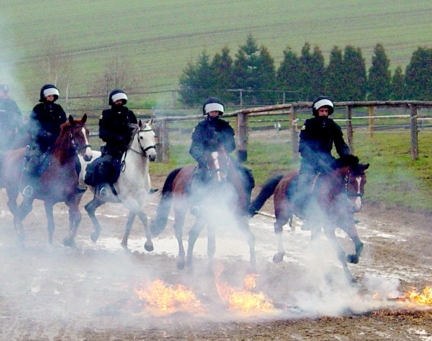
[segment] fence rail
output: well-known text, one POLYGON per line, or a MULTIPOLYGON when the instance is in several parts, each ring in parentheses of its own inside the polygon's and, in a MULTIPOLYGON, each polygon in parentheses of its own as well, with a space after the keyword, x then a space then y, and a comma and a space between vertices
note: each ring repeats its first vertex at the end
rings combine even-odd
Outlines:
MULTIPOLYGON (((418 159, 418 143, 419 121, 432 120, 432 117, 419 117, 418 110, 422 108, 432 109, 432 101, 346 101, 346 102, 334 102, 335 109, 345 109, 345 117, 337 121, 345 121, 345 126, 347 134, 347 142, 353 152, 354 150, 354 131, 353 120, 362 119, 367 119, 368 132, 372 137, 376 128, 375 123, 377 119, 383 118, 408 119, 411 137, 411 144, 410 149, 411 155, 414 160, 418 159), (376 114, 376 108, 403 108, 409 111, 409 114, 380 116, 376 114), (367 115, 353 117, 353 108, 363 108, 367 111, 367 115)), ((298 150, 298 141, 299 121, 298 114, 305 110, 310 113, 311 102, 294 102, 285 104, 243 109, 223 114, 225 118, 235 117, 236 142, 239 161, 243 162, 247 160, 248 144, 250 118, 260 116, 286 115, 289 123, 289 128, 291 135, 291 140, 292 156, 295 160, 299 157, 298 150)), ((181 117, 155 117, 155 128, 158 139, 158 162, 169 162, 169 150, 170 140, 169 136, 170 126, 173 123, 183 121, 194 121, 202 119, 202 115, 193 115, 181 117)))

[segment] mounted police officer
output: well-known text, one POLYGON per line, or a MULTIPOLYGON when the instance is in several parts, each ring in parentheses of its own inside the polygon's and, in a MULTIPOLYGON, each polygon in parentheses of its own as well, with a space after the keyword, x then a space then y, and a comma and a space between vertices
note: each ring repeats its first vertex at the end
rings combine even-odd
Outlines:
POLYGON ((5 84, 0 84, 0 153, 13 149, 15 147, 14 143, 17 139, 18 133, 23 124, 22 119, 22 114, 15 101, 9 98, 9 86, 5 84))
POLYGON ((41 88, 39 103, 33 109, 30 115, 28 126, 28 132, 31 137, 31 141, 27 148, 25 157, 26 159, 25 170, 29 184, 23 189, 23 196, 33 196, 33 188, 37 184, 35 180, 38 178, 42 171, 41 167, 49 152, 53 147, 60 133, 60 126, 68 120, 62 106, 54 102, 59 99, 59 92, 56 86, 51 84, 46 84, 41 88))
MULTIPOLYGON (((191 213, 196 214, 198 213, 199 194, 201 194, 200 187, 207 182, 207 165, 206 156, 217 150, 222 146, 227 153, 231 153, 236 147, 234 135, 236 134, 233 129, 227 121, 220 119, 224 112, 224 106, 218 98, 214 97, 210 97, 203 103, 202 113, 207 117, 195 127, 192 134, 192 140, 189 152, 193 158, 197 161, 198 165, 196 169, 191 182, 189 191, 197 197, 195 201, 196 205, 192 206, 191 213)), ((251 191, 254 186, 254 181, 250 170, 238 164, 239 170, 242 174, 246 190, 251 191)))
POLYGON ((307 204, 307 200, 310 195, 311 185, 315 176, 319 173, 327 173, 332 171, 335 159, 331 153, 334 144, 337 153, 340 157, 345 156, 350 154, 350 150, 343 138, 343 134, 339 125, 329 117, 334 111, 334 103, 327 97, 323 96, 319 96, 312 102, 312 113, 314 117, 306 120, 300 131, 299 151, 302 157, 299 171, 297 191, 295 202, 300 207, 305 207, 307 204))
MULTIPOLYGON (((102 154, 100 162, 99 171, 100 179, 102 183, 113 184, 117 179, 119 175, 121 158, 123 154, 126 150, 131 140, 133 128, 131 124, 137 124, 137 119, 134 113, 125 106, 128 99, 126 93, 121 90, 115 89, 109 95, 109 105, 112 107, 103 111, 99 121, 99 137, 106 143, 102 148, 102 154)), ((98 193, 102 196, 108 196, 107 188, 102 184, 98 193)))

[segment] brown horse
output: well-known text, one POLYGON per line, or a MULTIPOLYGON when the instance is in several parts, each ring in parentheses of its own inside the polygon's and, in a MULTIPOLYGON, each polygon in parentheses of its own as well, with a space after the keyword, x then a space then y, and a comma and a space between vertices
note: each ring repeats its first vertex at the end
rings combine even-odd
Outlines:
POLYGON ((222 149, 207 156, 208 172, 208 180, 200 190, 203 195, 198 199, 187 189, 195 171, 195 165, 176 169, 169 174, 164 184, 156 218, 151 224, 151 231, 154 236, 159 235, 166 227, 169 212, 172 204, 174 211, 174 228, 179 248, 177 267, 182 270, 185 266, 192 267, 193 248, 201 230, 207 225, 208 249, 208 272, 213 273, 213 260, 216 248, 215 231, 217 225, 226 223, 225 217, 230 217, 235 224, 246 234, 250 252, 250 264, 253 269, 256 265, 256 261, 254 245, 255 241, 254 236, 249 228, 248 219, 248 208, 251 192, 245 185, 243 176, 239 168, 226 152, 222 149), (200 203, 200 210, 196 217, 194 225, 189 232, 188 247, 186 257, 183 245, 183 230, 186 214, 191 205, 198 200, 200 203))
MULTIPOLYGON (((316 238, 319 234, 322 227, 325 234, 335 248, 346 273, 350 275, 346 262, 357 264, 364 245, 359 238, 354 221, 353 214, 361 209, 361 199, 364 193, 364 187, 366 183, 366 171, 370 164, 360 164, 357 157, 350 155, 337 160, 334 170, 330 173, 317 176, 311 189, 311 196, 309 208, 306 212, 307 224, 311 227, 312 239, 316 238), (337 241, 335 233, 336 226, 340 228, 352 239, 356 252, 347 256, 337 241)), ((292 199, 295 194, 295 182, 298 172, 293 171, 284 176, 279 175, 272 178, 267 181, 256 198, 252 202, 249 209, 251 215, 256 214, 272 194, 274 198, 274 206, 275 218, 274 229, 278 243, 278 251, 273 258, 275 263, 281 262, 285 253, 282 238, 283 226, 289 221, 292 225, 292 218, 294 214, 301 217, 301 208, 296 206, 292 199)))
POLYGON ((31 212, 34 199, 38 199, 44 202, 49 240, 51 244, 55 227, 53 212, 53 205, 59 202, 65 202, 69 210, 69 235, 64 240, 64 245, 71 246, 75 245, 75 235, 82 216, 78 207, 83 193, 77 190, 78 183, 77 154, 79 153, 88 161, 92 156, 89 141, 89 132, 85 125, 87 118, 85 113, 80 120, 74 120, 70 115, 68 121, 62 124, 60 134, 56 141, 47 163, 38 180, 40 184, 35 190, 31 197, 24 197, 20 205, 17 204, 17 198, 23 187, 23 177, 26 148, 17 149, 5 153, 2 162, 2 185, 6 190, 8 197, 8 206, 14 217, 14 225, 20 242, 24 241, 23 219, 31 212))

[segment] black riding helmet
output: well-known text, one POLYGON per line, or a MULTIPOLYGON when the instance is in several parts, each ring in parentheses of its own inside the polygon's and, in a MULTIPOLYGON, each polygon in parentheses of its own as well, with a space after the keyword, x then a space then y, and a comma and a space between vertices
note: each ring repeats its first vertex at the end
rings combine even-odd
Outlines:
POLYGON ((122 90, 116 89, 112 91, 111 92, 109 95, 109 105, 113 105, 117 100, 122 100, 123 105, 125 105, 126 104, 128 99, 126 94, 122 90))
POLYGON ((59 97, 59 92, 56 86, 51 84, 47 84, 43 86, 40 91, 40 97, 39 102, 45 102, 45 98, 50 95, 54 95, 54 103, 59 97))
POLYGON ((329 111, 329 115, 331 115, 334 111, 334 105, 332 101, 328 97, 324 96, 319 96, 313 101, 312 106, 312 113, 314 116, 318 116, 317 115, 319 108, 323 107, 327 107, 329 111))
POLYGON ((224 114, 224 106, 223 104, 218 98, 214 97, 210 97, 204 102, 203 107, 203 115, 207 115, 209 112, 213 111, 217 111, 219 112, 219 116, 224 114))

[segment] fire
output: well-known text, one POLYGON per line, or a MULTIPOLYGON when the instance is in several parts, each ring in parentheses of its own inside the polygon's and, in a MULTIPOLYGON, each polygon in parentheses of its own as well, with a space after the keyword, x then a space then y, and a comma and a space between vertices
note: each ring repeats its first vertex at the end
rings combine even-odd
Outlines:
POLYGON ((135 289, 136 294, 138 295, 139 299, 145 301, 148 306, 153 312, 154 315, 168 315, 180 311, 184 311, 195 314, 201 314, 205 313, 205 309, 201 305, 200 301, 198 300, 193 292, 182 285, 178 285, 174 287, 165 285, 162 280, 154 280, 146 289, 135 289))
POLYGON ((404 295, 405 299, 411 301, 409 302, 425 305, 432 305, 432 288, 427 286, 426 286, 421 293, 418 292, 414 289, 411 290, 404 295))
POLYGON ((256 274, 250 274, 244 280, 244 285, 245 289, 241 290, 237 290, 229 286, 227 283, 219 281, 217 275, 216 285, 217 291, 221 299, 227 304, 229 309, 250 313, 259 312, 268 312, 274 309, 273 303, 265 297, 265 296, 262 292, 256 293, 250 291, 256 286, 256 274))

